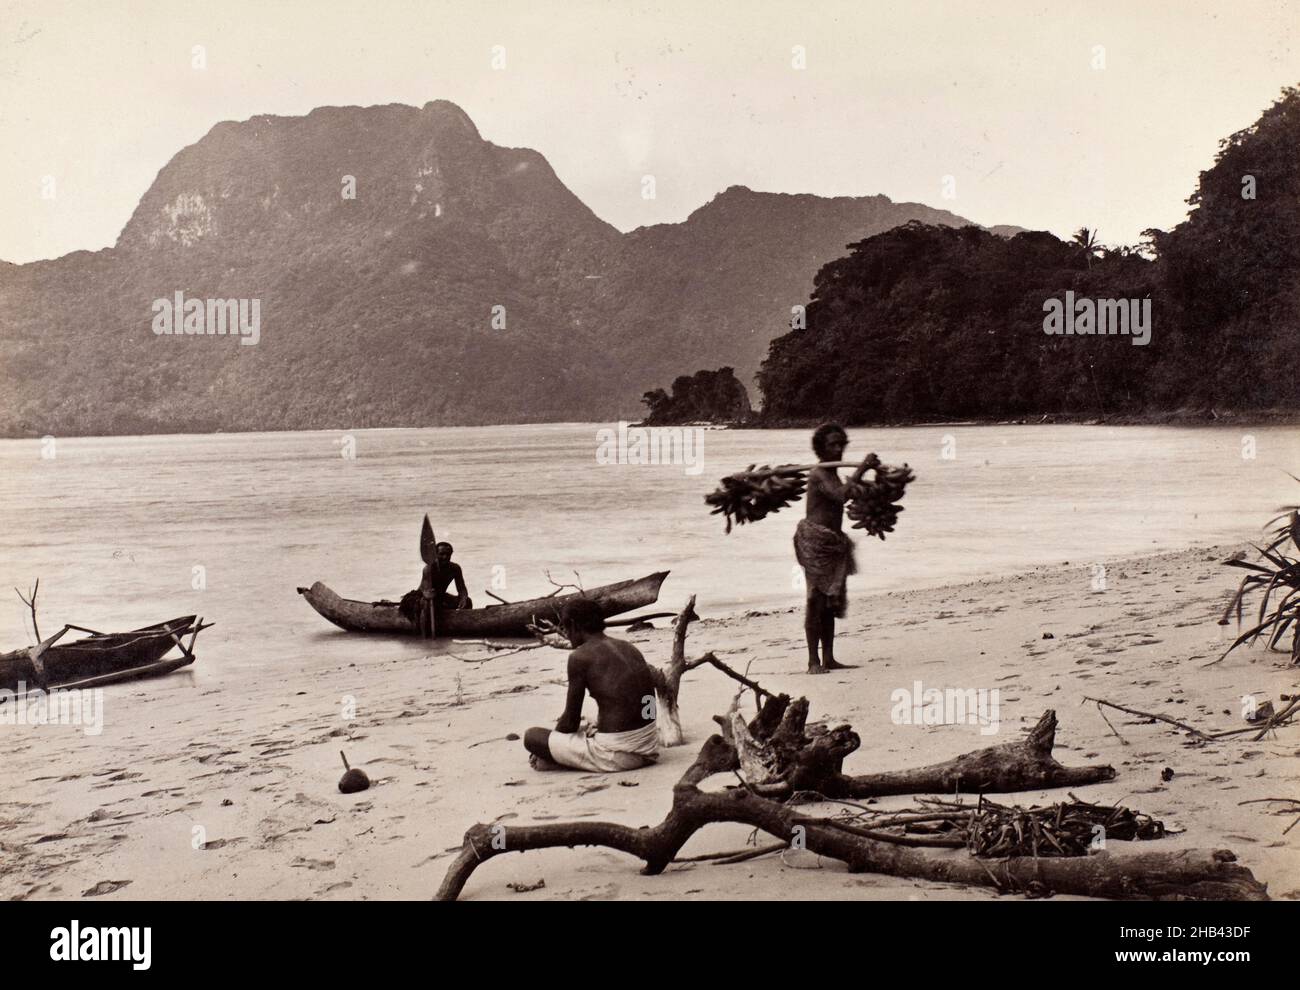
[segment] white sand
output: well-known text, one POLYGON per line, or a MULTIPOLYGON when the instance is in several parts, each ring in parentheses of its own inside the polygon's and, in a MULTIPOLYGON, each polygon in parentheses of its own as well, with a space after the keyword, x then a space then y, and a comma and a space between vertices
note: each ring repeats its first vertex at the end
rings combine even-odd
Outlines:
MULTIPOLYGON (((428 898, 470 823, 602 819, 633 825, 656 824, 670 805, 670 789, 730 701, 735 684, 708 667, 688 674, 682 692, 687 745, 666 751, 658 767, 621 775, 535 773, 520 743, 503 739, 532 725, 551 725, 564 704, 564 654, 547 648, 478 664, 393 650, 399 659, 311 671, 265 659, 262 679, 241 692, 198 687, 190 674, 108 688, 104 733, 88 737, 78 726, 3 727, 7 785, 0 806, 0 897, 77 898, 107 881, 129 883, 101 896, 124 898, 428 898), (342 750, 375 781, 364 794, 338 794, 342 750), (342 718, 342 698, 356 697, 356 719, 342 718)), ((1282 835, 1292 819, 1248 798, 1300 797, 1300 725, 1257 743, 1248 735, 1210 745, 1189 745, 1177 730, 1109 711, 1124 745, 1082 696, 1094 695, 1217 730, 1241 726, 1241 695, 1273 700, 1297 690, 1300 672, 1257 646, 1209 668, 1233 630, 1214 623, 1237 579, 1219 563, 1234 547, 1220 547, 1110 562, 1105 592, 1093 592, 1090 568, 1064 565, 992 581, 853 599, 839 639, 839 659, 862 667, 825 677, 806 677, 799 611, 700 621, 690 629, 689 654, 713 650, 772 690, 810 697, 812 717, 853 724, 863 747, 846 761, 846 773, 918 766, 1016 737, 1050 707, 1061 717, 1055 755, 1066 765, 1110 763, 1120 772, 1115 781, 1078 790, 1085 800, 1127 804, 1186 831, 1150 847, 1230 847, 1276 897, 1300 898, 1300 827, 1282 835), (892 723, 890 693, 920 680, 927 687, 1000 688, 1002 732, 985 737, 973 725, 911 726, 892 723)), ((675 866, 659 877, 641 877, 638 861, 612 850, 562 849, 498 857, 475 872, 464 892, 466 898, 882 898, 993 897, 994 893, 846 872, 842 865, 804 852, 728 866, 675 866), (545 879, 544 888, 519 895, 506 886, 545 879)), ((750 830, 723 824, 696 834, 684 855, 742 847, 750 830)), ((653 663, 667 660, 667 628, 632 636, 653 663)), ((1024 803, 1065 799, 1061 791, 999 797, 1024 803)), ((906 806, 910 798, 889 798, 881 807, 906 806)))

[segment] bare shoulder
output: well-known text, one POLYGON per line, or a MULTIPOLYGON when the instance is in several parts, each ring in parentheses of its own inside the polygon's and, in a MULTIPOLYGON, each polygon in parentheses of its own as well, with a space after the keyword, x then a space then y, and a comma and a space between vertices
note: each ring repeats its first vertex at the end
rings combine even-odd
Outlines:
POLYGON ((631 643, 625 640, 614 640, 626 656, 633 659, 645 662, 645 658, 639 649, 631 643))
POLYGON ((808 487, 825 488, 836 488, 839 484, 839 477, 832 468, 816 467, 809 472, 808 487))
POLYGON ((582 671, 586 669, 592 658, 592 656, 589 643, 585 643, 570 651, 568 658, 568 669, 571 674, 577 671, 582 671))

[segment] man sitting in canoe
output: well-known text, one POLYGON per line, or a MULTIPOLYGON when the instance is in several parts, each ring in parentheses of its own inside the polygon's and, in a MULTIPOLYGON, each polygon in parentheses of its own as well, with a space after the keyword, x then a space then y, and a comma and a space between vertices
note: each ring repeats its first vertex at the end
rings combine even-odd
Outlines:
POLYGON ((614 772, 636 769, 655 762, 658 757, 658 736, 654 712, 655 696, 653 674, 641 653, 631 644, 605 635, 603 614, 598 604, 588 598, 577 598, 565 604, 561 614, 561 628, 575 648, 568 657, 568 690, 566 707, 553 732, 536 726, 527 730, 523 739, 533 767, 540 770, 574 769, 601 772, 614 772), (584 730, 580 725, 584 696, 589 691, 599 707, 596 728, 584 730))
POLYGON ((414 623, 418 624, 420 607, 424 596, 422 589, 428 589, 437 610, 469 609, 473 607, 467 589, 460 566, 452 562, 453 546, 446 542, 439 542, 435 549, 437 566, 425 566, 420 588, 409 592, 400 601, 400 611, 414 623), (454 582, 457 595, 447 594, 447 587, 454 582))

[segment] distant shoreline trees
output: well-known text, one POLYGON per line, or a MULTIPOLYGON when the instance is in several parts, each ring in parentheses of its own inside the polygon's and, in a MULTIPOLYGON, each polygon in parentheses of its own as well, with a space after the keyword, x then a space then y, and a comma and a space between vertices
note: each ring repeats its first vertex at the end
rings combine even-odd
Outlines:
POLYGON ((646 392, 642 400, 648 411, 643 425, 677 425, 696 422, 734 423, 748 418, 752 412, 747 391, 742 383, 736 378, 732 367, 723 367, 714 371, 702 370, 691 376, 684 375, 674 379, 671 394, 661 388, 646 392))
POLYGON ((1189 408, 1223 412, 1273 409, 1300 411, 1300 164, 1300 90, 1289 87, 1255 124, 1224 140, 1213 166, 1201 175, 1188 218, 1170 231, 1148 230, 1142 247, 1102 247, 1095 231, 1082 226, 1068 243, 1046 232, 1025 232, 1007 240, 975 226, 958 229, 909 223, 850 245, 850 253, 821 267, 806 312, 806 326, 774 339, 757 378, 763 399, 760 421, 768 425, 832 418, 855 423, 1030 417, 1151 418, 1189 408), (1125 336, 1055 336, 1044 332, 1044 303, 1067 293, 1098 300, 1150 300, 1153 322, 1150 346, 1136 347, 1125 336))

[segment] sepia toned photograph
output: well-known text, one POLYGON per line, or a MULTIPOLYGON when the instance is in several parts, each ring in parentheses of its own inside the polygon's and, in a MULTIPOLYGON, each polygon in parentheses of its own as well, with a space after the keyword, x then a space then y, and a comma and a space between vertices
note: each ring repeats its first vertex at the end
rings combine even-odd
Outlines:
POLYGON ((1182 942, 1160 913, 1134 907, 1092 947, 1108 960, 1250 962, 1252 943, 1229 904, 1300 899, 1300 5, 1276 0, 1056 3, 757 1, 0 0, 0 747, 0 894, 15 921, 53 904, 36 956, 150 968, 149 929, 110 928, 113 910, 156 902, 487 901, 963 902, 970 917, 1016 901, 1046 930, 1069 901, 1211 902, 1222 907, 1218 942, 1182 942))

